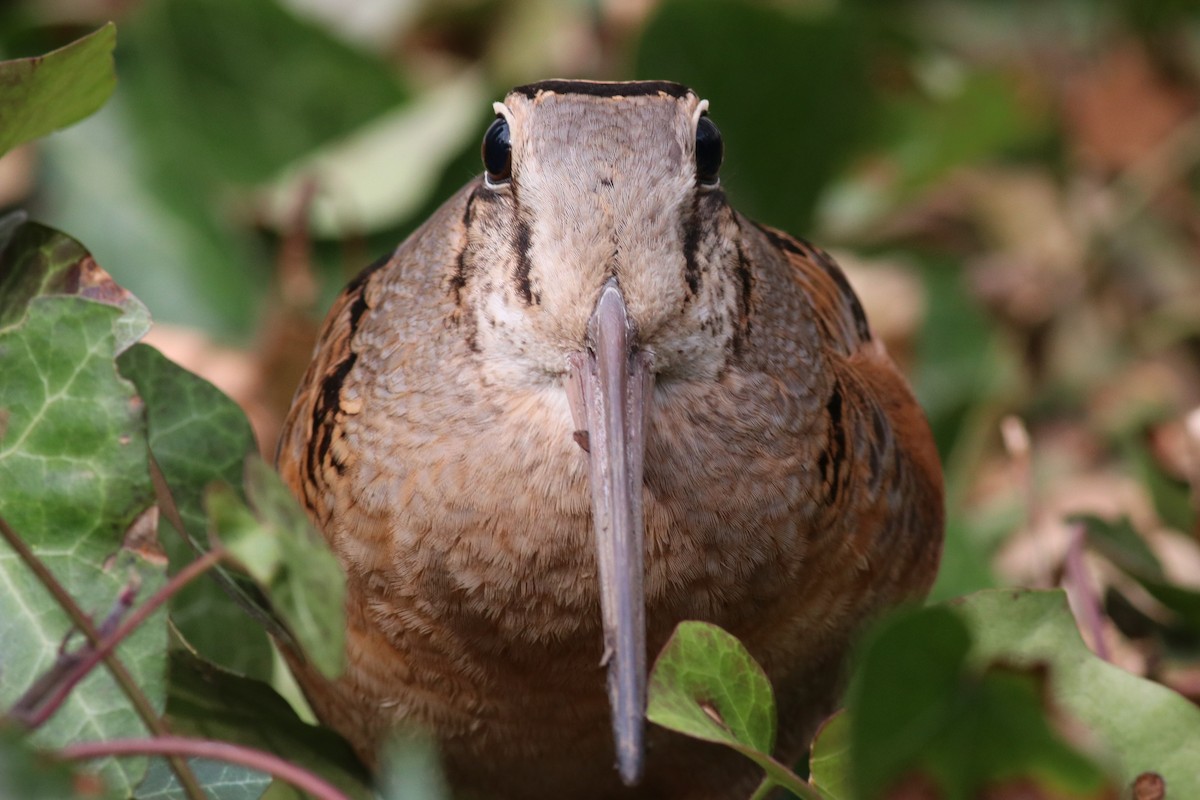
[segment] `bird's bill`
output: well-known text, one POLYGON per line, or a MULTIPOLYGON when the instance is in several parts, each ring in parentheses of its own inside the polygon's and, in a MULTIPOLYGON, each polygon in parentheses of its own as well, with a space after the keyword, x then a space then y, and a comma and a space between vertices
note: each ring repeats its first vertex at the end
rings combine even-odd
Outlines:
POLYGON ((572 355, 568 394, 578 430, 586 431, 593 515, 597 550, 608 690, 619 773, 626 784, 635 785, 642 772, 646 673, 642 484, 646 419, 653 382, 648 354, 636 350, 624 298, 614 279, 604 286, 588 325, 588 350, 572 355))

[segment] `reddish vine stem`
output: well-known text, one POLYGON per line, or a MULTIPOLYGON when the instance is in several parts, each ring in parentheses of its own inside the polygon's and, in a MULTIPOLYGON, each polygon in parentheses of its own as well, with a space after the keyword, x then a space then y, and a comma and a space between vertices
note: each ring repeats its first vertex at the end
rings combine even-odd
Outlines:
POLYGON ((101 661, 105 658, 146 619, 186 585, 215 565, 226 554, 222 548, 210 552, 190 563, 173 577, 143 604, 136 608, 118 628, 84 656, 58 684, 55 693, 46 701, 39 706, 37 712, 27 718, 26 723, 31 728, 36 728, 45 723, 65 701, 74 687, 101 661))
POLYGON ((273 754, 226 742, 170 736, 145 739, 124 739, 74 744, 61 750, 60 755, 69 760, 83 760, 113 756, 158 755, 169 755, 206 758, 235 764, 263 772, 288 783, 320 800, 348 800, 347 796, 338 789, 321 778, 273 754))
MULTIPOLYGON (((53 665, 34 681, 9 709, 6 715, 32 729, 31 718, 39 707, 46 701, 46 696, 60 685, 94 648, 87 642, 73 650, 68 650, 68 646, 78 631, 72 627, 60 643, 58 655, 53 665)), ((96 628, 102 639, 110 638, 134 603, 141 581, 136 576, 121 591, 109 615, 96 628)))
MULTIPOLYGON (((99 647, 102 638, 89 617, 74 600, 58 580, 3 517, 0 515, 0 535, 53 597, 78 629, 83 632, 92 646, 99 647)), ((169 732, 166 726, 124 665, 114 653, 109 653, 103 659, 106 666, 147 729, 157 737, 167 737, 169 732)), ((173 757, 168 760, 171 767, 189 800, 205 800, 205 794, 185 760, 178 757, 173 757)))

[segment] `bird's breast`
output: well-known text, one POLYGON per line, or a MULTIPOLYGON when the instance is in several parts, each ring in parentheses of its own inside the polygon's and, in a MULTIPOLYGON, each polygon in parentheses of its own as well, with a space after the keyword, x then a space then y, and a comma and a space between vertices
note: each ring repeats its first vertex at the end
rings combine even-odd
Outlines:
MULTIPOLYGON (((480 647, 507 650, 517 641, 546 642, 582 637, 599 647, 600 616, 586 455, 577 441, 564 390, 550 385, 489 400, 488 393, 439 399, 412 392, 383 413, 361 414, 347 425, 348 444, 364 455, 355 465, 358 498, 335 522, 332 540, 350 575, 374 600, 373 607, 383 627, 460 624, 480 647)), ((807 548, 804 506, 806 469, 794 445, 800 412, 795 400, 768 383, 753 386, 729 382, 713 385, 665 384, 656 389, 648 429, 644 487, 647 613, 651 632, 684 617, 725 621, 743 605, 767 604, 799 570, 807 548), (738 411, 750 392, 779 406, 748 421, 738 411)))

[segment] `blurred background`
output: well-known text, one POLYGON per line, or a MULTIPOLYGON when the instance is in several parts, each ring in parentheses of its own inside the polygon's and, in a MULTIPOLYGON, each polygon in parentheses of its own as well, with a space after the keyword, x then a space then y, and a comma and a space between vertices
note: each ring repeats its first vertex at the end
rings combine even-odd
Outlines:
POLYGON ((1091 647, 1112 660, 1200 699, 1200 212, 1200 12, 1190 0, 896 0, 892 2, 681 0, 12 0, 0 5, 0 57, 45 53, 112 18, 118 23, 117 94, 97 116, 0 159, 0 209, 20 207, 81 240, 108 271, 145 301, 158 321, 151 342, 216 383, 248 409, 268 455, 325 308, 356 270, 388 251, 479 168, 479 142, 496 100, 511 86, 547 77, 660 78, 688 83, 707 99, 727 142, 723 180, 732 203, 747 215, 821 243, 844 264, 876 330, 906 370, 932 423, 947 472, 949 532, 936 599, 995 585, 1067 586, 1091 647), (1108 520, 1107 540, 1094 537, 1078 513, 1108 520))

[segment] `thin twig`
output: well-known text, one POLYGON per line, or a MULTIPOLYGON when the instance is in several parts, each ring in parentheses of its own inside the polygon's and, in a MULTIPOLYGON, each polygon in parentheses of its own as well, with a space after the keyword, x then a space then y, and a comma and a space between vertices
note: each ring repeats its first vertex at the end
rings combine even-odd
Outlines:
POLYGON ((67 746, 58 753, 67 760, 83 760, 114 756, 155 755, 169 755, 204 758, 235 764, 263 772, 288 783, 320 800, 348 800, 346 795, 323 779, 273 754, 227 742, 169 736, 144 739, 125 739, 83 743, 67 746))
POLYGON ((1100 600, 1093 588, 1083 561, 1083 551, 1086 534, 1086 528, 1084 522, 1072 522, 1070 526, 1070 539, 1065 560, 1065 577, 1069 588, 1073 589, 1083 627, 1090 633, 1094 646, 1096 655, 1105 661, 1111 661, 1104 633, 1103 614, 1100 600))
POLYGON ((105 638, 109 637, 118 627, 121 621, 132 607, 141 588, 141 577, 134 574, 130 582, 125 585, 118 596, 113 608, 105 619, 97 628, 98 633, 105 638))
MULTIPOLYGON (((102 638, 89 617, 79 606, 57 579, 2 516, 0 516, 0 534, 23 562, 55 599, 77 628, 83 632, 93 646, 99 646, 102 638)), ((146 696, 115 653, 109 653, 104 659, 105 664, 147 729, 156 736, 169 736, 169 730, 146 696)), ((189 800, 205 800, 205 794, 187 763, 181 758, 173 757, 168 761, 189 800)))
MULTIPOLYGON (((30 722, 36 711, 45 701, 46 695, 61 685, 94 649, 88 642, 73 650, 68 649, 68 645, 77 633, 77 629, 73 628, 63 637, 55 663, 31 684, 9 709, 7 716, 31 728, 37 727, 30 722)), ((135 579, 123 588, 114 607, 97 629, 102 638, 108 639, 119 626, 122 618, 129 612, 140 586, 140 579, 135 579)))
POLYGON ((39 727, 47 721, 65 701, 74 687, 102 660, 110 653, 146 619, 186 585, 215 565, 225 554, 224 550, 214 550, 187 565, 130 615, 123 624, 109 635, 97 646, 82 654, 77 662, 61 681, 56 682, 57 688, 53 696, 36 706, 37 710, 23 717, 23 721, 32 729, 39 727))

